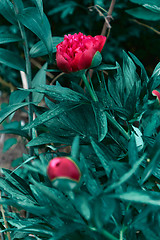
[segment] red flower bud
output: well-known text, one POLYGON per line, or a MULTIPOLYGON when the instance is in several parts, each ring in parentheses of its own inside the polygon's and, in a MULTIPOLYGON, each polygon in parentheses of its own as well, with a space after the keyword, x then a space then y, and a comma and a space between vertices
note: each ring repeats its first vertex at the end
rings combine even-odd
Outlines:
POLYGON ((71 158, 67 157, 54 157, 49 163, 47 171, 48 176, 52 182, 53 181, 59 179, 67 179, 78 182, 80 181, 81 175, 80 171, 78 167, 74 161, 71 158))
POLYGON ((81 33, 76 33, 73 35, 69 34, 64 36, 64 41, 60 43, 56 46, 57 48, 56 59, 58 68, 67 73, 71 72, 75 72, 81 70, 89 68, 91 66, 92 60, 94 56, 97 51, 101 52, 105 43, 106 39, 106 37, 104 36, 98 35, 94 37, 85 35, 80 32, 81 33))
POLYGON ((152 93, 153 96, 156 96, 160 104, 160 92, 156 90, 153 90, 152 93))

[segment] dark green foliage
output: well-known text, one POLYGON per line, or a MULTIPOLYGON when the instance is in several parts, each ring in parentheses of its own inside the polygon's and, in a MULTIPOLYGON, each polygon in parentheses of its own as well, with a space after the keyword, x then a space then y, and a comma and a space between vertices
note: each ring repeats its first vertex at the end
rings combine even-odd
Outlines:
MULTIPOLYGON (((78 73, 57 75, 57 68, 54 64, 56 45, 63 40, 63 34, 82 31, 88 34, 100 34, 100 30, 103 24, 103 18, 94 10, 90 13, 87 7, 98 4, 107 10, 109 5, 107 0, 83 1, 67 1, 63 0, 47 1, 26 1, 16 0, 12 2, 8 0, 0 0, 0 12, 16 31, 12 32, 10 27, 7 27, 8 31, 4 34, 4 28, 0 37, 0 43, 5 44, 0 50, 0 62, 17 70, 16 80, 20 70, 29 74, 28 65, 29 57, 41 57, 42 66, 39 70, 33 69, 32 86, 27 89, 20 88, 10 94, 9 105, 2 105, 0 113, 0 123, 3 123, 3 129, 0 133, 9 133, 21 136, 24 139, 29 152, 13 162, 14 170, 2 169, 0 179, 0 188, 1 194, 0 203, 3 207, 11 236, 11 239, 36 240, 73 240, 99 240, 103 239, 118 240, 160 240, 159 228, 160 220, 160 187, 159 183, 160 175, 160 132, 160 104, 152 94, 152 90, 159 89, 160 83, 160 64, 158 63, 150 77, 142 63, 133 53, 121 52, 119 46, 134 34, 141 35, 140 30, 135 29, 129 33, 124 31, 121 35, 117 27, 113 26, 113 33, 102 53, 102 58, 98 51, 92 62, 93 74, 89 79, 91 88, 98 100, 94 101, 81 81, 82 74, 90 73, 88 69, 78 73), (58 156, 70 156, 77 164, 81 173, 81 178, 74 189, 70 188, 73 182, 65 179, 58 179, 61 188, 56 188, 49 179, 47 175, 47 167, 50 160, 58 156), (30 116, 24 127, 17 121, 12 121, 12 117, 20 108, 30 116), (48 77, 46 80, 46 72, 53 72, 58 79, 56 84, 48 84, 48 77), (27 54, 31 53, 27 60, 25 48, 25 54, 21 54, 26 43, 27 37, 28 45, 27 54), (121 56, 121 63, 116 62, 113 66, 113 61, 116 56, 121 56), (35 119, 30 115, 33 110, 35 119), (26 61, 23 61, 22 55, 25 55, 26 61), (116 42, 116 46, 113 39, 116 35, 116 42), (44 14, 44 8, 49 17, 44 14), (50 29, 54 30, 53 37, 50 29)), ((132 0, 131 6, 127 1, 118 0, 116 5, 114 15, 116 21, 126 21, 128 15, 124 13, 124 7, 133 16, 147 20, 159 20, 159 1, 140 1, 132 0), (139 4, 139 8, 131 9, 135 4, 139 4), (120 20, 122 11, 125 17, 120 20)), ((16 142, 16 138, 11 138, 4 144, 4 152, 16 142)), ((7 231, 4 221, 4 216, 0 212, 0 223, 1 233, 7 231)), ((2 67, 4 73, 6 68, 2 67)))

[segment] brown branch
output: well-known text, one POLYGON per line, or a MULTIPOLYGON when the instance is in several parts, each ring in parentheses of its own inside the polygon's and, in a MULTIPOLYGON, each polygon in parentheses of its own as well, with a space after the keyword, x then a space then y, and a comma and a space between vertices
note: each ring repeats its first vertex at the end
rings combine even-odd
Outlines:
POLYGON ((65 74, 64 73, 63 71, 62 73, 61 73, 54 78, 53 79, 50 84, 51 85, 60 77, 65 74))
MULTIPOLYGON (((109 8, 108 13, 106 18, 108 22, 109 23, 110 23, 110 22, 112 18, 112 14, 116 1, 117 0, 112 0, 109 8)), ((111 28, 110 24, 109 24, 106 23, 106 20, 105 20, 102 30, 101 35, 104 36, 106 35, 107 28, 111 29, 109 28, 111 28)))
POLYGON ((146 24, 142 23, 135 19, 132 19, 130 20, 136 23, 149 29, 153 31, 159 35, 160 35, 160 31, 159 31, 152 27, 146 24))

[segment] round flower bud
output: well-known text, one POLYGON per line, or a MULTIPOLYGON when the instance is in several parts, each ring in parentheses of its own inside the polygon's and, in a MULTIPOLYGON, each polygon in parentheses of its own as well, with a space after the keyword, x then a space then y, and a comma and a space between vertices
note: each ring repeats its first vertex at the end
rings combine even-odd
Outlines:
POLYGON ((67 179, 75 182, 79 182, 81 177, 81 174, 79 169, 75 162, 70 158, 68 157, 54 157, 49 163, 47 171, 48 176, 51 181, 53 181, 61 179, 67 179))

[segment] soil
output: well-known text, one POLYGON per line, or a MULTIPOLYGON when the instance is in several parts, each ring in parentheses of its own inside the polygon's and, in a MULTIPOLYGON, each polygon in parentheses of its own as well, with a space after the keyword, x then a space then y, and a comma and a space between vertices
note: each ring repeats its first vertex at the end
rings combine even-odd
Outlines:
MULTIPOLYGON (((13 169, 11 165, 12 161, 22 156, 23 153, 26 153, 26 150, 23 142, 21 138, 21 137, 15 135, 9 134, 0 134, 0 168, 2 168, 13 169), (10 138, 17 138, 17 144, 13 145, 9 150, 4 153, 3 152, 3 148, 5 141, 6 140, 10 138)), ((8 96, 5 94, 3 94, 0 98, 0 106, 1 104, 2 103, 8 103, 8 96)), ((21 112, 17 112, 14 117, 13 120, 21 121, 24 117, 21 116, 21 112)), ((0 129, 3 129, 2 125, 0 123, 0 129)))

